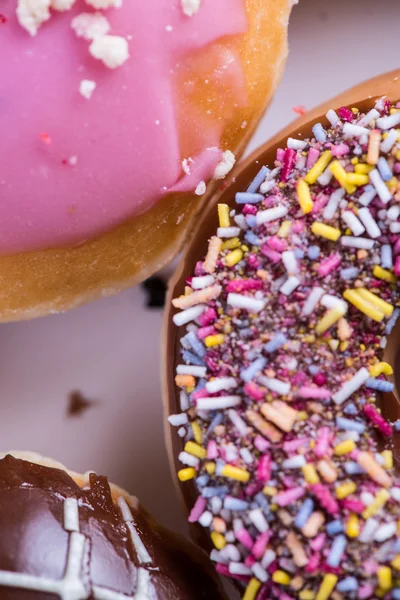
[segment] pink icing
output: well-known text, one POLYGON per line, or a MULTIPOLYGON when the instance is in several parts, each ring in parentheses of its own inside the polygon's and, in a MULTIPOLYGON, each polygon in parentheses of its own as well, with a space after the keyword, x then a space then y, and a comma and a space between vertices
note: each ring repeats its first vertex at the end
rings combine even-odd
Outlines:
MULTIPOLYGON (((70 25, 73 17, 82 12, 92 12, 82 0, 78 0, 73 10, 54 14, 33 39, 18 23, 15 14, 16 0, 2 0, 1 11, 6 18, 0 20, 0 252, 6 253, 80 242, 148 209, 169 190, 192 191, 201 180, 209 178, 221 156, 219 143, 223 122, 209 121, 195 133, 199 141, 189 175, 184 174, 181 163, 180 135, 194 126, 188 117, 177 117, 174 78, 182 60, 224 36, 244 33, 248 26, 243 0, 202 0, 200 10, 190 18, 183 14, 179 0, 124 1, 122 8, 103 12, 111 24, 111 34, 129 36, 130 60, 113 71, 89 55, 87 41, 77 38, 70 25), (79 94, 79 84, 84 79, 96 81, 97 88, 89 101, 79 94)), ((210 64, 210 77, 229 78, 242 100, 245 93, 243 74, 238 60, 230 53, 222 70, 210 64)))

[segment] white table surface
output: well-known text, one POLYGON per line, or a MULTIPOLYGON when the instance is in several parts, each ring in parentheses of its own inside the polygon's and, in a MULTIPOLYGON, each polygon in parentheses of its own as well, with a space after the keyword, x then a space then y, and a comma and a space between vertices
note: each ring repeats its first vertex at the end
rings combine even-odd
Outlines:
MULTIPOLYGON (((160 391, 160 340, 163 311, 145 309, 145 294, 139 287, 114 297, 105 299, 65 314, 28 322, 0 325, 1 449, 30 449, 58 459, 75 470, 84 471, 93 468, 131 491, 167 526, 184 531, 185 525, 172 483, 163 440, 163 421, 160 391), (100 403, 78 418, 66 418, 67 396, 74 388, 100 403)), ((302 0, 294 9, 289 35, 291 51, 283 81, 274 101, 251 143, 253 149, 294 118, 293 105, 303 105, 310 108, 362 80, 398 67, 398 35, 400 20, 400 0, 302 0)))

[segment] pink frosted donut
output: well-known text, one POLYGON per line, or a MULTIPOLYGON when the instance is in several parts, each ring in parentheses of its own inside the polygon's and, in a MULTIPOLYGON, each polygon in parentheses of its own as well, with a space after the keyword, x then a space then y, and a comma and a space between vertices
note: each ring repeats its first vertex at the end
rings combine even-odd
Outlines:
POLYGON ((6 0, 1 4, 0 101, 0 203, 2 215, 0 226, 0 274, 4 271, 10 292, 19 285, 22 296, 0 300, 0 313, 6 318, 16 314, 62 308, 99 293, 127 285, 156 269, 176 250, 199 207, 209 179, 222 177, 229 171, 273 91, 286 51, 286 26, 291 4, 288 0, 261 3, 257 0, 164 0, 137 2, 126 0, 6 0))

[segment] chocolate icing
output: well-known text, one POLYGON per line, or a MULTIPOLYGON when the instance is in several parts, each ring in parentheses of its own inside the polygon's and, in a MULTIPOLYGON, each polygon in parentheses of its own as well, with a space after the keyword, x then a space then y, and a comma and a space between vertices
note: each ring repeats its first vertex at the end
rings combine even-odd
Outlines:
POLYGON ((114 503, 107 478, 92 473, 89 477, 89 485, 83 489, 64 471, 42 466, 7 455, 0 463, 0 600, 55 600, 61 597, 65 600, 96 599, 122 600, 122 596, 106 595, 108 589, 136 600, 181 600, 223 599, 224 595, 209 566, 205 555, 183 537, 173 534, 156 523, 143 508, 129 504, 132 526, 140 541, 134 542, 119 505, 114 503), (83 555, 79 563, 77 577, 83 586, 84 592, 63 596, 39 588, 45 579, 51 582, 65 580, 73 536, 82 539, 84 535, 83 555), (35 576, 33 590, 13 587, 4 584, 5 571, 35 576), (79 533, 67 531, 64 512, 66 499, 76 499, 79 533))

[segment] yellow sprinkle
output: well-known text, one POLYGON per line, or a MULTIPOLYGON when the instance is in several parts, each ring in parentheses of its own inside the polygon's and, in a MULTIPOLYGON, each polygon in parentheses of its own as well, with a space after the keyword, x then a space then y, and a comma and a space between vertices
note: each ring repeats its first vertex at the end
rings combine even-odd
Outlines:
POLYGON ((347 522, 346 531, 347 536, 351 538, 355 538, 359 536, 360 530, 360 526, 358 516, 355 514, 350 514, 350 515, 347 522))
POLYGON ((376 494, 372 503, 363 511, 362 515, 364 519, 368 519, 377 513, 386 503, 390 497, 390 493, 386 489, 382 489, 376 494))
POLYGON ((220 533, 213 531, 210 535, 211 538, 214 545, 218 550, 222 550, 225 547, 226 543, 225 537, 220 533))
POLYGON ((333 574, 326 574, 324 577, 315 600, 328 600, 335 587, 338 580, 337 576, 333 574))
POLYGON ((210 335, 205 338, 205 343, 206 347, 213 347, 221 344, 224 342, 225 336, 222 334, 217 334, 213 335, 210 335))
POLYGON ((400 160, 400 150, 396 152, 396 159, 399 160, 400 160))
POLYGON ((348 357, 345 359, 345 363, 347 367, 351 367, 353 364, 353 359, 348 357))
POLYGON ((391 569, 387 566, 382 566, 377 570, 378 581, 381 588, 386 591, 392 588, 392 576, 391 569))
POLYGON ((302 600, 314 600, 315 596, 315 593, 311 590, 301 590, 299 594, 299 599, 302 600))
POLYGON ((314 235, 323 237, 333 241, 337 241, 341 235, 341 231, 338 229, 320 222, 314 222, 311 227, 311 229, 314 235))
POLYGON ((384 317, 384 313, 373 306, 368 302, 359 294, 359 290, 352 290, 348 289, 344 292, 343 296, 346 300, 358 308, 362 312, 374 320, 380 322, 384 317))
POLYGON ((393 454, 391 450, 385 450, 381 452, 381 456, 383 457, 384 461, 384 467, 389 470, 393 468, 393 454))
POLYGON ((190 467, 186 468, 185 468, 178 471, 178 477, 180 481, 184 482, 192 479, 196 476, 196 472, 194 468, 190 467))
POLYGON ((201 444, 202 442, 202 435, 201 428, 196 420, 190 423, 192 424, 191 425, 195 441, 198 443, 196 444, 201 444))
POLYGON ((220 227, 229 227, 230 225, 229 210, 229 206, 226 204, 218 204, 218 211, 219 223, 220 227))
POLYGON ((230 267, 231 267, 237 264, 243 258, 243 254, 242 250, 238 248, 229 253, 225 258, 225 264, 230 267))
POLYGON ((299 411, 297 416, 297 420, 299 421, 303 421, 307 420, 309 416, 307 412, 305 411, 299 411))
POLYGON ((354 165, 358 164, 359 160, 358 157, 353 157, 350 162, 352 162, 350 163, 354 165))
POLYGON ((271 486, 266 486, 263 488, 263 492, 265 495, 272 496, 276 495, 277 491, 277 489, 271 486))
POLYGON ((356 107, 352 107, 351 110, 353 114, 357 114, 359 113, 359 109, 356 107))
POLYGON ((393 373, 393 369, 389 363, 385 362, 378 362, 370 367, 369 370, 371 377, 377 377, 383 373, 383 374, 388 375, 392 375, 393 373))
POLYGON ((334 309, 328 310, 324 316, 320 320, 317 324, 315 328, 316 333, 319 335, 323 334, 326 331, 340 319, 344 314, 344 310, 339 309, 335 308, 334 309))
POLYGON ((359 295, 367 301, 375 306, 386 316, 391 316, 393 312, 394 308, 391 304, 381 299, 380 297, 364 288, 359 288, 358 291, 359 295))
POLYGON ((347 178, 347 174, 343 167, 340 165, 339 161, 335 160, 330 166, 330 169, 332 173, 341 186, 350 194, 354 193, 356 187, 348 182, 347 178))
POLYGON ((397 179, 394 175, 386 184, 389 189, 395 187, 393 188, 397 187, 398 180, 397 179))
POLYGON ((247 470, 236 467, 229 465, 225 465, 221 471, 221 475, 231 479, 234 479, 243 482, 248 482, 250 478, 250 474, 247 470))
POLYGON ((349 343, 347 340, 340 343, 340 351, 344 352, 345 351, 346 351, 349 345, 349 343))
POLYGON ((282 238, 286 238, 288 235, 290 231, 292 223, 291 221, 286 220, 281 225, 277 235, 282 238))
POLYGON ((312 344, 314 343, 316 339, 315 335, 309 334, 310 335, 305 335, 302 340, 302 342, 310 344, 312 344))
POLYGON ((340 456, 347 454, 353 451, 356 447, 356 445, 354 441, 350 439, 351 440, 346 440, 342 442, 341 442, 334 447, 334 451, 335 455, 340 456))
POLYGON ((188 453, 201 459, 206 458, 207 454, 207 450, 195 442, 189 441, 185 444, 184 450, 188 453))
POLYGON ((368 185, 369 181, 369 179, 368 175, 364 174, 354 173, 348 173, 347 176, 347 181, 352 184, 356 185, 357 187, 359 186, 368 185))
POLYGON ((355 172, 358 173, 363 174, 367 174, 374 168, 372 167, 374 166, 363 163, 359 163, 361 164, 356 164, 355 168, 355 172))
POLYGON ((314 465, 310 464, 307 464, 302 467, 302 471, 305 479, 307 483, 311 484, 311 485, 319 483, 320 480, 315 468, 314 465))
POLYGON ((391 562, 391 564, 393 567, 395 569, 399 571, 400 571, 400 554, 398 554, 391 562))
POLYGON ((325 151, 319 158, 307 174, 305 178, 305 183, 312 184, 316 182, 317 178, 321 175, 328 165, 332 158, 332 153, 329 151, 325 151))
POLYGON ((241 244, 241 250, 244 252, 248 252, 249 250, 248 246, 247 246, 243 244, 242 246, 241 244))
POLYGON ((384 280, 390 283, 396 283, 397 279, 397 278, 391 271, 384 269, 378 265, 375 265, 373 272, 374 277, 384 280))
POLYGON ((297 183, 297 191, 299 203, 301 208, 305 214, 311 212, 313 204, 309 187, 305 180, 299 179, 297 183))
POLYGON ((352 494, 356 491, 357 487, 355 483, 353 482, 348 482, 337 487, 336 490, 336 497, 339 499, 343 499, 352 494))
POLYGON ((289 585, 289 584, 291 580, 290 575, 284 571, 280 570, 278 570, 273 573, 272 578, 274 582, 283 585, 289 585))
POLYGON ((240 246, 240 242, 239 238, 235 237, 236 238, 231 238, 225 241, 222 245, 222 250, 229 249, 229 250, 234 249, 240 246))
POLYGON ((249 583, 246 589, 243 597, 242 600, 255 600, 258 592, 261 586, 261 582, 255 578, 252 578, 249 583))
POLYGON ((216 467, 215 463, 213 462, 208 462, 205 464, 205 468, 208 474, 212 475, 215 473, 216 467))

